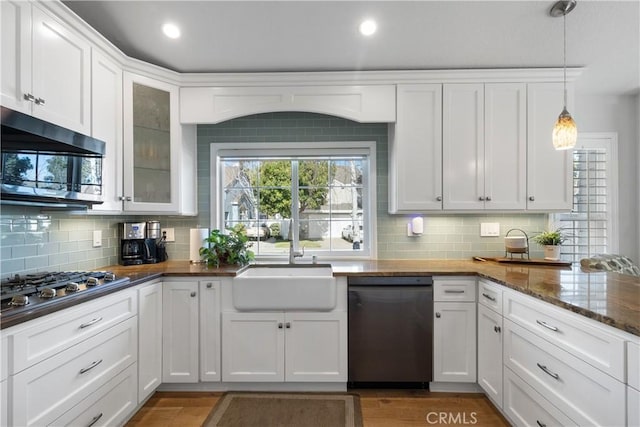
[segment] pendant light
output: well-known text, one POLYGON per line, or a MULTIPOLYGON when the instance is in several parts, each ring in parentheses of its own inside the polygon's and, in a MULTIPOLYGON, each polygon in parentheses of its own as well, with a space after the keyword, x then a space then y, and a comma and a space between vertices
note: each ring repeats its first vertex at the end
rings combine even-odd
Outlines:
POLYGON ((576 0, 560 0, 554 4, 550 11, 551 17, 563 17, 563 72, 564 104, 563 109, 558 118, 553 130, 553 144, 556 150, 566 150, 574 147, 577 139, 577 128, 575 122, 565 106, 567 105, 566 72, 566 15, 572 11, 576 5, 576 0))

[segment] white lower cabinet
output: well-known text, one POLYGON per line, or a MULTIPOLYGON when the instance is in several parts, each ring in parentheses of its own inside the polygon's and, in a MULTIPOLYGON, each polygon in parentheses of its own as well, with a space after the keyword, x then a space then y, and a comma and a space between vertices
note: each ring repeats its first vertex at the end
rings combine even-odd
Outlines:
POLYGON ((162 381, 162 334, 163 330, 162 313, 162 282, 156 282, 141 287, 138 291, 138 300, 139 304, 138 311, 139 338, 138 349, 139 358, 138 385, 138 401, 142 402, 155 391, 162 381))
POLYGON ((280 312, 264 313, 241 313, 225 312, 222 316, 222 371, 222 381, 272 382, 293 381, 308 382, 345 382, 347 378, 347 342, 346 329, 347 316, 346 312, 325 313, 284 313, 280 312))
POLYGON ((504 364, 541 394, 554 403, 556 407, 580 425, 625 426, 625 385, 566 351, 556 346, 505 318, 504 323, 504 364))
POLYGON ((206 280, 199 282, 199 290, 200 334, 199 338, 200 344, 200 381, 221 381, 221 350, 220 346, 221 342, 220 321, 220 299, 221 285, 219 280, 206 280))
POLYGON ((0 382, 0 426, 3 427, 9 426, 9 415, 8 410, 10 405, 9 402, 9 397, 8 380, 4 380, 0 382))
POLYGON ((577 424, 570 419, 549 402, 518 376, 512 372, 509 368, 504 368, 504 398, 503 411, 514 426, 541 427, 564 426, 577 426, 577 424))
MULTIPOLYGON (((118 373, 137 361, 137 317, 132 317, 94 336, 55 355, 43 362, 37 364, 13 376, 12 424, 18 426, 46 425, 56 420, 86 396, 97 390, 118 373)), ((137 393, 135 387, 132 393, 137 393)))
POLYGON ((500 408, 502 408, 503 402, 503 343, 502 334, 503 320, 502 316, 483 305, 478 304, 478 353, 477 357, 478 371, 478 383, 482 388, 490 399, 500 408))
POLYGON ((199 365, 199 324, 198 281, 164 281, 163 286, 163 294, 162 298, 163 310, 162 380, 167 383, 184 383, 197 382, 199 377, 198 373, 199 365))
POLYGON ((476 382, 476 302, 434 302, 434 326, 433 337, 434 341, 433 350, 433 359, 434 367, 433 378, 435 382, 476 382))
POLYGON ((122 425, 137 406, 136 380, 138 364, 134 363, 117 375, 96 391, 84 399, 73 408, 50 425, 57 426, 87 426, 94 427, 122 425))
POLYGON ((626 387, 627 391, 627 426, 640 426, 640 391, 628 386, 626 387))

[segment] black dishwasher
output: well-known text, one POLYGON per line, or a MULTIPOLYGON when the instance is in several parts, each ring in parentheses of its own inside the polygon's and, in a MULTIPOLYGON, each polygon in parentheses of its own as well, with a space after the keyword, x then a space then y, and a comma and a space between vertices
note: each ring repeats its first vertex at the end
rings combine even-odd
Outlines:
POLYGON ((348 387, 426 387, 432 379, 433 291, 433 279, 429 276, 350 276, 348 282, 348 387))

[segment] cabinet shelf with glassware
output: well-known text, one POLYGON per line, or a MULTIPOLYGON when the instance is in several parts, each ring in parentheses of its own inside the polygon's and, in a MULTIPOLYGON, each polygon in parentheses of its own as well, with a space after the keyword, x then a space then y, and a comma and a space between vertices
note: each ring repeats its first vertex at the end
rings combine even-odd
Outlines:
POLYGON ((177 86, 142 75, 124 72, 124 97, 123 108, 124 116, 123 175, 124 179, 122 200, 125 211, 140 213, 169 213, 185 215, 195 215, 197 211, 196 194, 196 140, 195 125, 180 125, 178 107, 179 90, 177 86))

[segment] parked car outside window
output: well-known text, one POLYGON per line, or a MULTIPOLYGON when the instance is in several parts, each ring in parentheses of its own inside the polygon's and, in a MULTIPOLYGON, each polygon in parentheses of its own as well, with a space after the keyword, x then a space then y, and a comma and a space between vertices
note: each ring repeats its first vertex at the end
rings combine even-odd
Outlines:
POLYGON ((259 225, 256 223, 250 223, 246 228, 246 234, 250 239, 263 240, 270 238, 270 230, 268 226, 264 223, 259 225))
POLYGON ((363 242, 363 226, 361 225, 355 227, 351 224, 344 227, 341 234, 343 239, 348 240, 346 241, 352 242, 357 241, 361 243, 363 242))

